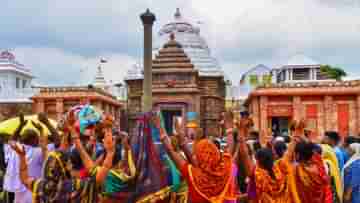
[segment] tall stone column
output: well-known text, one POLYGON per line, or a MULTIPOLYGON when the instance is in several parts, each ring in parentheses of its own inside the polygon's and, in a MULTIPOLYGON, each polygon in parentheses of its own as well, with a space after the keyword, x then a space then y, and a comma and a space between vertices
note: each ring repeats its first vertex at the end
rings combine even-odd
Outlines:
POLYGON ((142 21, 144 28, 144 61, 143 59, 144 65, 144 71, 143 88, 142 107, 142 111, 145 112, 151 111, 152 107, 152 28, 153 24, 156 19, 154 14, 149 11, 151 10, 147 9, 145 13, 143 13, 140 17, 142 21))

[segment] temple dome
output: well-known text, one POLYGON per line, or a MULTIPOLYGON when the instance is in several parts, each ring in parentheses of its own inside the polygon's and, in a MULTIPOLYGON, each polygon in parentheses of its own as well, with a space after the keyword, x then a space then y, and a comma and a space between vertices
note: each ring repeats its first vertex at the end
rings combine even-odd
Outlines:
MULTIPOLYGON (((164 25, 159 31, 155 39, 153 50, 153 55, 154 57, 158 54, 160 49, 169 41, 169 38, 172 33, 175 35, 176 40, 182 47, 187 56, 190 58, 191 62, 198 71, 200 76, 224 76, 224 74, 215 58, 211 56, 210 50, 205 40, 200 34, 200 28, 191 24, 191 23, 184 19, 181 14, 179 9, 177 9, 174 15, 174 20, 171 22, 164 25)), ((140 79, 143 77, 142 73, 142 69, 135 65, 136 69, 129 70, 126 79, 140 79)))
POLYGON ((0 52, 0 70, 2 70, 7 71, 5 70, 16 72, 31 78, 35 77, 32 74, 30 69, 17 61, 15 55, 9 51, 7 50, 0 52))

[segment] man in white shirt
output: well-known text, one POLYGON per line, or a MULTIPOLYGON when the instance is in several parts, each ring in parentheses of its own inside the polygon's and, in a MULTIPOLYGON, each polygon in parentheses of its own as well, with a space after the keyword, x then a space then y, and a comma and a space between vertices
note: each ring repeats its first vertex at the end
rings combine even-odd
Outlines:
MULTIPOLYGON (((4 190, 6 191, 15 193, 15 198, 14 203, 32 203, 32 194, 21 182, 19 174, 20 171, 19 166, 19 158, 16 153, 7 143, 4 147, 5 157, 5 162, 7 163, 7 167, 4 179, 4 190)), ((40 178, 41 176, 43 161, 46 153, 47 153, 47 143, 42 142, 41 146, 46 146, 46 147, 39 147, 39 137, 35 131, 27 128, 23 134, 22 142, 25 150, 28 167, 29 176, 35 178, 40 178)))

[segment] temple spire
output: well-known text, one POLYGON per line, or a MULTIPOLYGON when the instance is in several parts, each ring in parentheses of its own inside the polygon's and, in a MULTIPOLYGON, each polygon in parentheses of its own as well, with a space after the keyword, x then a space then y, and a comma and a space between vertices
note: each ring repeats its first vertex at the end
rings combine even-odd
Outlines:
POLYGON ((97 72, 95 77, 94 84, 95 87, 104 88, 106 87, 106 81, 104 77, 101 65, 99 65, 97 69, 97 72))
POLYGON ((180 10, 181 9, 177 8, 175 14, 174 15, 175 19, 181 18, 181 15, 180 10))

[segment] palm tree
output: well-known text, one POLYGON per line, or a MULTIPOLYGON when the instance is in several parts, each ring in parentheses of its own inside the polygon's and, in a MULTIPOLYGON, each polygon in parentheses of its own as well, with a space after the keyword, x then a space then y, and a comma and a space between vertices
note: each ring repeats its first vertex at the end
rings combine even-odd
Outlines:
POLYGON ((343 77, 346 77, 347 75, 347 74, 342 68, 338 67, 333 67, 329 65, 321 65, 320 70, 321 72, 325 74, 332 79, 335 79, 337 81, 341 81, 343 77))

